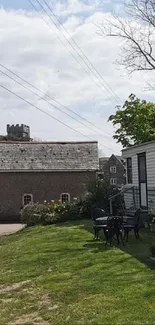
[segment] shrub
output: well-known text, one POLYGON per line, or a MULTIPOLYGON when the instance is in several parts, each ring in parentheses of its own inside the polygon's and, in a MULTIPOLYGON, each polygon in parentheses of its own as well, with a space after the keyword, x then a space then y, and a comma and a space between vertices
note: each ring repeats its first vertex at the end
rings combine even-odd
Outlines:
POLYGON ((70 220, 74 220, 78 218, 81 205, 79 203, 73 204, 61 204, 59 203, 57 204, 53 202, 50 204, 45 203, 43 204, 35 203, 31 203, 24 207, 21 212, 21 222, 27 225, 28 226, 33 226, 38 224, 42 224, 44 225, 67 221, 70 220))
MULTIPOLYGON (((80 213, 82 217, 86 217, 90 218, 92 209, 95 207, 101 208, 105 210, 106 214, 109 215, 110 211, 110 205, 109 198, 114 195, 120 192, 119 191, 116 187, 112 186, 104 180, 99 180, 99 179, 92 182, 90 183, 88 187, 88 194, 83 202, 82 207, 80 213)), ((124 203, 120 201, 123 199, 119 196, 113 201, 113 213, 114 215, 121 214, 122 210, 122 203, 124 203)))

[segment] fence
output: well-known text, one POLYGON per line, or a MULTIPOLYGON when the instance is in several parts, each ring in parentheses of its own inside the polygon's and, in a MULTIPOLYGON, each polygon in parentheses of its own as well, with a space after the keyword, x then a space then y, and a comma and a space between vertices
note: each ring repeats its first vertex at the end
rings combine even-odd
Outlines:
MULTIPOLYGON (((139 187, 135 186, 128 187, 124 186, 119 193, 110 198, 109 197, 110 203, 110 212, 112 215, 112 207, 114 198, 118 197, 116 196, 121 196, 122 198, 125 210, 135 210, 139 208, 140 208, 139 193, 139 187)), ((155 215, 155 188, 148 188, 147 192, 148 198, 148 210, 149 214, 151 214, 155 215)))

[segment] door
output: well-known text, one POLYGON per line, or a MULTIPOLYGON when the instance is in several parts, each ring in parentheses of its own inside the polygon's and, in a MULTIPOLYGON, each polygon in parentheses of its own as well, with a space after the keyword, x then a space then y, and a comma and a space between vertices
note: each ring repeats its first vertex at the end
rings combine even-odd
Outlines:
POLYGON ((146 209, 148 208, 148 204, 147 187, 147 177, 146 160, 146 153, 140 153, 142 154, 138 154, 138 165, 139 183, 139 192, 140 206, 142 209, 146 209))

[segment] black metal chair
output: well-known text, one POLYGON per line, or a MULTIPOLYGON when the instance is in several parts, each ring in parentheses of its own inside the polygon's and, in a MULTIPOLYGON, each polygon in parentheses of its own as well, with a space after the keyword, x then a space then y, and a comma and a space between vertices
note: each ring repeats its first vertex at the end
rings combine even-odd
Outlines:
POLYGON ((106 216, 104 210, 100 208, 95 208, 92 210, 91 217, 93 221, 94 236, 95 237, 93 238, 98 240, 99 236, 99 233, 102 228, 105 232, 105 228, 107 227, 105 222, 101 220, 97 220, 98 218, 102 218, 106 216))
POLYGON ((110 246, 112 246, 112 241, 115 236, 116 236, 117 243, 120 244, 120 239, 123 245, 124 244, 123 239, 123 233, 122 235, 123 227, 123 218, 121 217, 108 217, 107 222, 107 228, 106 226, 105 233, 106 241, 105 245, 107 245, 109 241, 110 246))
POLYGON ((127 223, 123 224, 124 234, 124 240, 128 241, 129 233, 132 230, 134 230, 135 237, 138 239, 139 237, 140 221, 141 209, 137 209, 135 213, 135 216, 133 217, 133 221, 130 220, 130 223, 127 223))

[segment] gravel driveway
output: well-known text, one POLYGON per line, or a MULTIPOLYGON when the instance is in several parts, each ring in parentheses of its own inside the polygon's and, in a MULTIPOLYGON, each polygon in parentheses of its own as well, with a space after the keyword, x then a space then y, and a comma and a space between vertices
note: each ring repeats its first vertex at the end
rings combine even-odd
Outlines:
POLYGON ((24 228, 26 226, 22 224, 0 224, 0 235, 5 235, 9 234, 14 233, 24 228))

